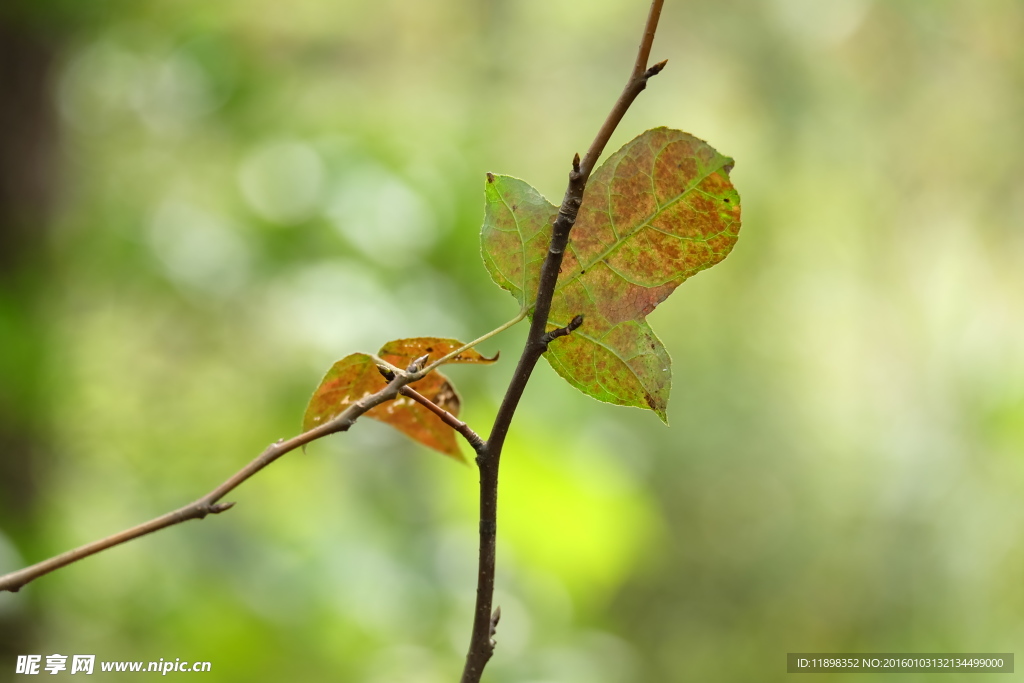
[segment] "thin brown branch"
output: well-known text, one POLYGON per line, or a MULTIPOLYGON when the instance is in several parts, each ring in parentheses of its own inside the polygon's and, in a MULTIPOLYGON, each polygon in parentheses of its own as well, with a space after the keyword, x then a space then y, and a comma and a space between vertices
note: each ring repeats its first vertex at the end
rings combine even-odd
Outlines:
POLYGON ((403 373, 392 379, 384 389, 353 404, 337 416, 313 429, 287 440, 282 440, 271 445, 261 454, 238 472, 205 496, 185 506, 144 523, 48 559, 20 570, 0 576, 0 591, 16 592, 26 584, 44 575, 107 549, 171 526, 194 519, 202 519, 209 514, 217 514, 232 508, 234 502, 222 503, 218 501, 258 472, 286 453, 330 434, 348 430, 358 417, 375 406, 392 399, 414 378, 410 375, 403 373))
POLYGON ((479 454, 484 446, 482 438, 464 422, 429 399, 410 387, 406 386, 401 389, 400 393, 416 401, 428 409, 465 438, 471 447, 479 454))
POLYGON ((668 60, 657 63, 648 70, 648 62, 652 45, 664 2, 660 0, 653 0, 632 72, 623 90, 581 162, 579 172, 583 179, 584 184, 593 170, 597 161, 622 118, 634 100, 645 88, 648 79, 662 71, 668 60))
MULTIPOLYGON (((435 414, 443 421, 464 437, 472 448, 479 454, 484 446, 484 441, 474 430, 455 416, 409 386, 405 386, 400 390, 401 394, 419 403, 435 414)), ((411 381, 416 381, 431 369, 436 363, 421 369, 428 359, 428 355, 414 361, 407 369, 408 376, 411 381)), ((393 370, 382 365, 378 365, 378 370, 383 377, 390 382, 396 376, 393 370)))
POLYGON ((494 584, 497 513, 497 491, 500 456, 511 422, 533 370, 553 337, 547 337, 547 321, 563 255, 591 173, 618 124, 649 79, 664 69, 665 61, 648 68, 648 62, 664 0, 653 0, 649 12, 633 69, 622 92, 582 160, 576 155, 573 160, 568 186, 554 223, 548 253, 542 266, 530 329, 521 357, 497 414, 489 437, 477 458, 480 475, 480 517, 477 597, 471 638, 461 683, 478 683, 494 649, 493 631, 498 623, 492 609, 494 584))

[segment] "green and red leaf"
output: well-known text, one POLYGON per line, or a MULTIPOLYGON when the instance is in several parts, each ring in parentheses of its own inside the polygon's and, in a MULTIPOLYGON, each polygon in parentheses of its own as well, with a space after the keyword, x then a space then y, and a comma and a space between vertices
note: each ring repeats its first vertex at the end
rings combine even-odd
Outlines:
MULTIPOLYGON (((562 265, 548 321, 548 330, 566 326, 578 313, 584 316, 583 327, 551 343, 545 356, 558 374, 584 393, 606 402, 651 409, 665 420, 671 380, 670 359, 663 345, 645 321, 646 316, 687 278, 725 258, 735 244, 740 226, 740 199, 728 176, 734 162, 698 139, 681 131, 659 128, 641 134, 610 157, 590 178, 562 265)), ((522 180, 489 174, 485 189, 486 207, 481 239, 483 260, 495 282, 513 294, 521 305, 531 305, 535 299, 541 264, 546 256, 557 208, 522 180)))

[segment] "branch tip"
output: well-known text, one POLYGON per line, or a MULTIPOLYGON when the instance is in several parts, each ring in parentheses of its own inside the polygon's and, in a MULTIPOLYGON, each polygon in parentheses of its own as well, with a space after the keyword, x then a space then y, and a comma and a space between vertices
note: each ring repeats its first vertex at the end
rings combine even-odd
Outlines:
POLYGON ((393 381, 395 378, 394 372, 384 366, 378 365, 377 368, 380 374, 389 382, 393 381))
POLYGON ((408 366, 407 371, 408 373, 413 374, 418 373, 425 364, 429 358, 429 354, 426 354, 416 359, 408 366))
POLYGON ((501 609, 500 605, 496 606, 491 619, 491 636, 495 635, 497 627, 500 621, 501 615, 501 609))
POLYGON ((569 334, 576 330, 583 324, 584 318, 582 314, 578 314, 564 327, 558 328, 546 333, 541 339, 540 342, 546 350, 548 344, 555 339, 569 334))
POLYGON ((491 617, 489 634, 490 640, 490 644, 492 648, 496 646, 497 642, 495 639, 496 632, 501 616, 501 610, 500 605, 495 607, 491 617))
POLYGON ((230 502, 222 503, 218 503, 214 504, 209 507, 209 512, 212 514, 218 514, 222 512, 226 511, 232 508, 236 504, 235 500, 230 502))
POLYGON ((574 156, 573 162, 572 163, 572 167, 574 172, 579 173, 580 169, 580 164, 581 160, 578 151, 574 156))
POLYGON ((646 70, 643 77, 645 79, 652 77, 660 73, 664 69, 668 61, 669 60, 665 59, 653 65, 646 70))

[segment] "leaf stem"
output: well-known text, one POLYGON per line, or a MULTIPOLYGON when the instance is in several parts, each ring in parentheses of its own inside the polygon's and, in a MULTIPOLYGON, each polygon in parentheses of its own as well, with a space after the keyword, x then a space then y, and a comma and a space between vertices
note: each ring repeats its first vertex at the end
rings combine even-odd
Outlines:
POLYGON ((521 322, 527 315, 527 310, 524 308, 518 313, 516 317, 476 339, 453 351, 435 361, 417 373, 417 379, 427 374, 452 358, 466 351, 521 322))

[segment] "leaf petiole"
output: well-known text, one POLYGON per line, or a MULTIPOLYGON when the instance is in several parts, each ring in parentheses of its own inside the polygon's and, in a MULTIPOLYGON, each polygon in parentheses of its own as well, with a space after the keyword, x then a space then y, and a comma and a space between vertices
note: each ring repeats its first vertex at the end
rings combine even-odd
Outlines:
POLYGON ((449 360, 470 349, 492 337, 512 327, 522 321, 527 315, 527 310, 523 308, 516 317, 491 331, 455 350, 442 357, 425 368, 416 374, 424 376, 449 360))

